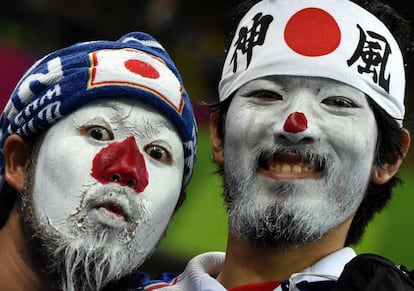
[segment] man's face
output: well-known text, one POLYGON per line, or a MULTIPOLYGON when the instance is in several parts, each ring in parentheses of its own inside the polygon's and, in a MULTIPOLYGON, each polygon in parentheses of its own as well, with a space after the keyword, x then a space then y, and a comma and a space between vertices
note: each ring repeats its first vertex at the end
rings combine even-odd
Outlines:
MULTIPOLYGON (((60 244, 77 249, 81 245, 85 249, 97 250, 113 262, 102 263, 103 273, 111 273, 111 269, 119 268, 121 273, 130 272, 141 264, 154 248, 165 230, 176 205, 181 191, 184 163, 184 158, 182 142, 173 124, 160 113, 151 109, 136 101, 100 101, 83 107, 62 120, 49 129, 43 141, 38 155, 34 183, 31 187, 34 217, 37 221, 34 225, 36 232, 42 232, 41 236, 59 237, 60 244)), ((89 259, 76 258, 84 263, 89 259)), ((82 253, 78 250, 74 253, 82 253)))
POLYGON ((232 231, 258 245, 279 249, 316 240, 353 215, 362 199, 369 181, 373 164, 377 135, 376 121, 365 95, 360 91, 341 83, 327 79, 285 76, 254 80, 241 87, 235 94, 226 116, 224 147, 224 173, 225 193, 232 231))

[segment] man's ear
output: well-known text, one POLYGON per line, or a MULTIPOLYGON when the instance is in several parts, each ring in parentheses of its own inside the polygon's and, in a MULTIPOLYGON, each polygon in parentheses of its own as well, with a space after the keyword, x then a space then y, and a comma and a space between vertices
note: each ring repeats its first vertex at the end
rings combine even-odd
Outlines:
POLYGON ((27 144, 20 136, 16 135, 10 135, 6 140, 3 149, 4 153, 5 167, 5 179, 9 185, 15 189, 16 191, 21 192, 23 188, 28 161, 30 154, 29 146, 27 144))
POLYGON ((222 165, 224 161, 224 157, 222 144, 222 140, 219 136, 218 131, 218 126, 220 118, 219 113, 217 112, 212 112, 214 113, 210 113, 210 125, 209 123, 210 136, 212 152, 212 157, 215 162, 222 165))
POLYGON ((402 157, 398 158, 394 162, 382 164, 381 166, 376 166, 371 176, 372 181, 376 184, 383 184, 389 181, 398 171, 408 151, 410 143, 410 135, 408 131, 403 127, 402 144, 402 157))

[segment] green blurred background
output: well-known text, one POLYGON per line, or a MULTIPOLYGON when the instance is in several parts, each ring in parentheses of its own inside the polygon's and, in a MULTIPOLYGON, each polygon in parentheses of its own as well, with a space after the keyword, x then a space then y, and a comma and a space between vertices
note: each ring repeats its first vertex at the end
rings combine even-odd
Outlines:
MULTIPOLYGON (((76 42, 97 39, 116 39, 126 32, 141 30, 153 34, 165 47, 170 53, 181 73, 193 103, 199 125, 199 147, 198 158, 193 178, 187 190, 187 201, 173 218, 166 237, 160 244, 159 249, 142 268, 153 275, 163 271, 180 272, 189 258, 202 252, 216 250, 225 250, 227 230, 225 214, 221 196, 221 186, 219 177, 215 174, 216 168, 210 160, 210 147, 207 124, 208 120, 208 111, 199 103, 216 100, 216 89, 224 54, 223 35, 221 15, 238 0, 222 1, 163 0, 121 1, 99 0, 0 0, 0 107, 7 100, 14 85, 31 63, 36 59, 51 51, 76 42)), ((361 244, 356 247, 357 252, 374 252, 388 257, 413 269, 414 265, 414 236, 412 232, 414 221, 413 207, 414 203, 413 186, 414 188, 413 145, 401 174, 406 183, 396 190, 392 201, 383 212, 375 217, 374 221, 370 224, 361 244)), ((407 118, 406 126, 413 133, 413 64, 411 60, 408 67, 407 118)), ((414 23, 414 13, 410 13, 410 1, 391 0, 395 7, 414 23)))

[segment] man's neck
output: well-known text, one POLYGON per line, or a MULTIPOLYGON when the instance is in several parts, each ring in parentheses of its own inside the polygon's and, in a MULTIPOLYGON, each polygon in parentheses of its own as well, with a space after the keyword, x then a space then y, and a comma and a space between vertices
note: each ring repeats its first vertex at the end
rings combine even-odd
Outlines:
POLYGON ((35 291, 39 290, 44 291, 49 289, 32 269, 29 265, 26 255, 27 251, 24 246, 22 233, 19 221, 19 215, 15 207, 11 213, 6 225, 0 230, 0 262, 1 260, 0 269, 0 290, 26 291, 27 290, 35 291))
POLYGON ((348 228, 351 220, 344 223, 335 230, 316 242, 293 247, 282 251, 277 251, 272 249, 258 248, 253 246, 246 241, 236 236, 229 232, 227 251, 225 260, 217 279, 221 284, 227 288, 235 287, 252 283, 264 282, 283 281, 289 278, 292 274, 300 271, 314 264, 324 257, 342 248, 343 248, 348 228))

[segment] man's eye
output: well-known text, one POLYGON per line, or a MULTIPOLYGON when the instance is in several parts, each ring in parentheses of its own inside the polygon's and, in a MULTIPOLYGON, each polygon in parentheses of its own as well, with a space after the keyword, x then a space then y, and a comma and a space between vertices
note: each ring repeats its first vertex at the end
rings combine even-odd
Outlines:
POLYGON ((347 108, 357 107, 357 106, 353 101, 348 98, 339 96, 332 96, 334 97, 330 97, 323 100, 322 103, 329 106, 342 107, 349 107, 347 108))
POLYGON ((87 135, 96 140, 105 141, 112 140, 115 138, 114 137, 111 131, 103 127, 99 126, 93 126, 86 128, 86 130, 85 131, 87 135))
POLYGON ((170 153, 164 148, 158 145, 152 144, 148 145, 147 145, 144 149, 147 154, 154 159, 161 162, 165 164, 171 164, 171 160, 172 161, 170 153))
POLYGON ((258 98, 264 101, 268 101, 283 100, 283 97, 278 93, 273 91, 265 90, 257 90, 252 92, 251 91, 248 95, 249 97, 253 97, 258 98))

